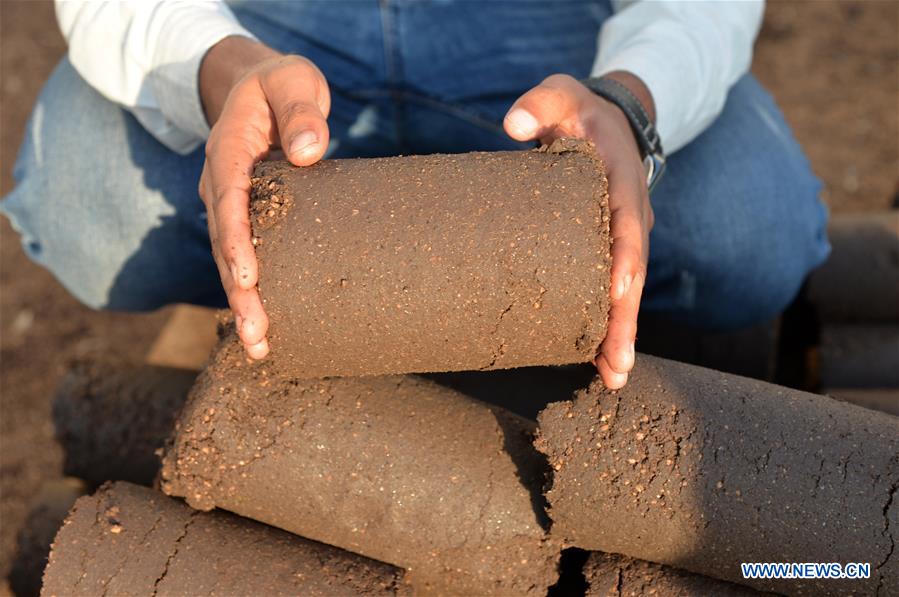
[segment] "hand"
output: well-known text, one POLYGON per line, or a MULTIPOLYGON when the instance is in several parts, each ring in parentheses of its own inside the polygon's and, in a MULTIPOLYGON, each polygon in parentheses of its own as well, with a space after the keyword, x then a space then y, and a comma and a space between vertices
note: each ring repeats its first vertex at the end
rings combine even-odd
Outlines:
MULTIPOLYGON (((547 144, 559 137, 575 137, 591 140, 606 165, 609 182, 612 245, 611 304, 608 332, 594 362, 604 383, 610 390, 624 387, 635 360, 634 346, 636 335, 638 310, 645 280, 649 251, 649 233, 655 219, 650 205, 645 172, 635 137, 623 112, 615 105, 597 96, 572 77, 565 75, 552 75, 518 99, 505 117, 504 128, 512 138, 521 141, 539 140, 547 144)), ((654 107, 648 91, 635 76, 621 72, 612 75, 630 88, 653 115, 654 107)))
POLYGON ((297 166, 311 165, 321 159, 328 145, 329 133, 326 120, 330 107, 329 89, 322 73, 308 60, 299 56, 285 56, 251 39, 240 37, 229 37, 216 44, 207 54, 201 66, 199 78, 201 98, 212 129, 206 147, 206 158, 199 185, 199 194, 206 206, 212 250, 241 341, 252 358, 261 359, 269 352, 267 339, 268 321, 257 290, 258 266, 251 238, 249 215, 250 178, 256 163, 268 155, 272 149, 282 148, 290 162, 297 166))

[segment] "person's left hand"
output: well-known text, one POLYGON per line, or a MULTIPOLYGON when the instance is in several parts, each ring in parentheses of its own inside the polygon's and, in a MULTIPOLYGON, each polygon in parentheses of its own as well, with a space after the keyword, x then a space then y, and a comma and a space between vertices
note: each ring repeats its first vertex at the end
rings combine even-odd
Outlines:
MULTIPOLYGON (((649 251, 649 233, 655 219, 650 205, 645 171, 636 140, 627 119, 618 107, 596 95, 575 79, 567 75, 552 75, 518 99, 506 115, 504 122, 505 131, 515 140, 524 141, 538 140, 547 144, 560 137, 575 137, 592 141, 606 166, 609 183, 612 246, 611 303, 608 332, 595 359, 595 364, 605 385, 611 389, 623 388, 635 361, 634 347, 636 336, 638 311, 645 280, 649 251)), ((628 73, 618 73, 615 78, 630 88, 653 115, 652 97, 640 80, 628 73)))

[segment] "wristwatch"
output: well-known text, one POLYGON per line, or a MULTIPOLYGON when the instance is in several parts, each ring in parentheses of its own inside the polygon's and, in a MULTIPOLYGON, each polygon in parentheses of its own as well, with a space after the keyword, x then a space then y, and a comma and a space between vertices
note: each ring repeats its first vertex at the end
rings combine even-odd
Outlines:
POLYGON ((599 77, 590 77, 580 82, 597 95, 619 107, 628 119, 640 149, 647 175, 647 184, 650 191, 655 187, 665 170, 666 159, 657 130, 642 104, 626 86, 611 78, 599 77))

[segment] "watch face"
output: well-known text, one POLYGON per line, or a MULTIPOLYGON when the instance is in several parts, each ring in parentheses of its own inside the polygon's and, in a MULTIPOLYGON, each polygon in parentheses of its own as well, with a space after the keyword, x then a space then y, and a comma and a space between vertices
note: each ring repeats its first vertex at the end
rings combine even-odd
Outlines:
POLYGON ((652 155, 647 154, 643 159, 644 168, 646 173, 647 179, 648 186, 652 181, 655 170, 656 165, 653 159, 652 155))
POLYGON ((644 164, 647 174, 647 186, 651 192, 661 178, 665 170, 665 157, 659 154, 650 154, 644 157, 644 164))

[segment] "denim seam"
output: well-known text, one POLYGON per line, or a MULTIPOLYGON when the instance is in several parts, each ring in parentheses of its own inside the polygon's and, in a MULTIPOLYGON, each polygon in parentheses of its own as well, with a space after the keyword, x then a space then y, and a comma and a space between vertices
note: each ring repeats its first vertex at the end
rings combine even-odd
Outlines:
POLYGON ((393 101, 391 107, 394 132, 397 146, 402 150, 405 146, 402 128, 402 108, 400 98, 400 87, 401 71, 400 54, 397 50, 398 37, 397 32, 397 21, 393 7, 388 0, 379 0, 379 9, 382 31, 382 39, 385 62, 387 84, 388 88, 387 93, 393 101))

